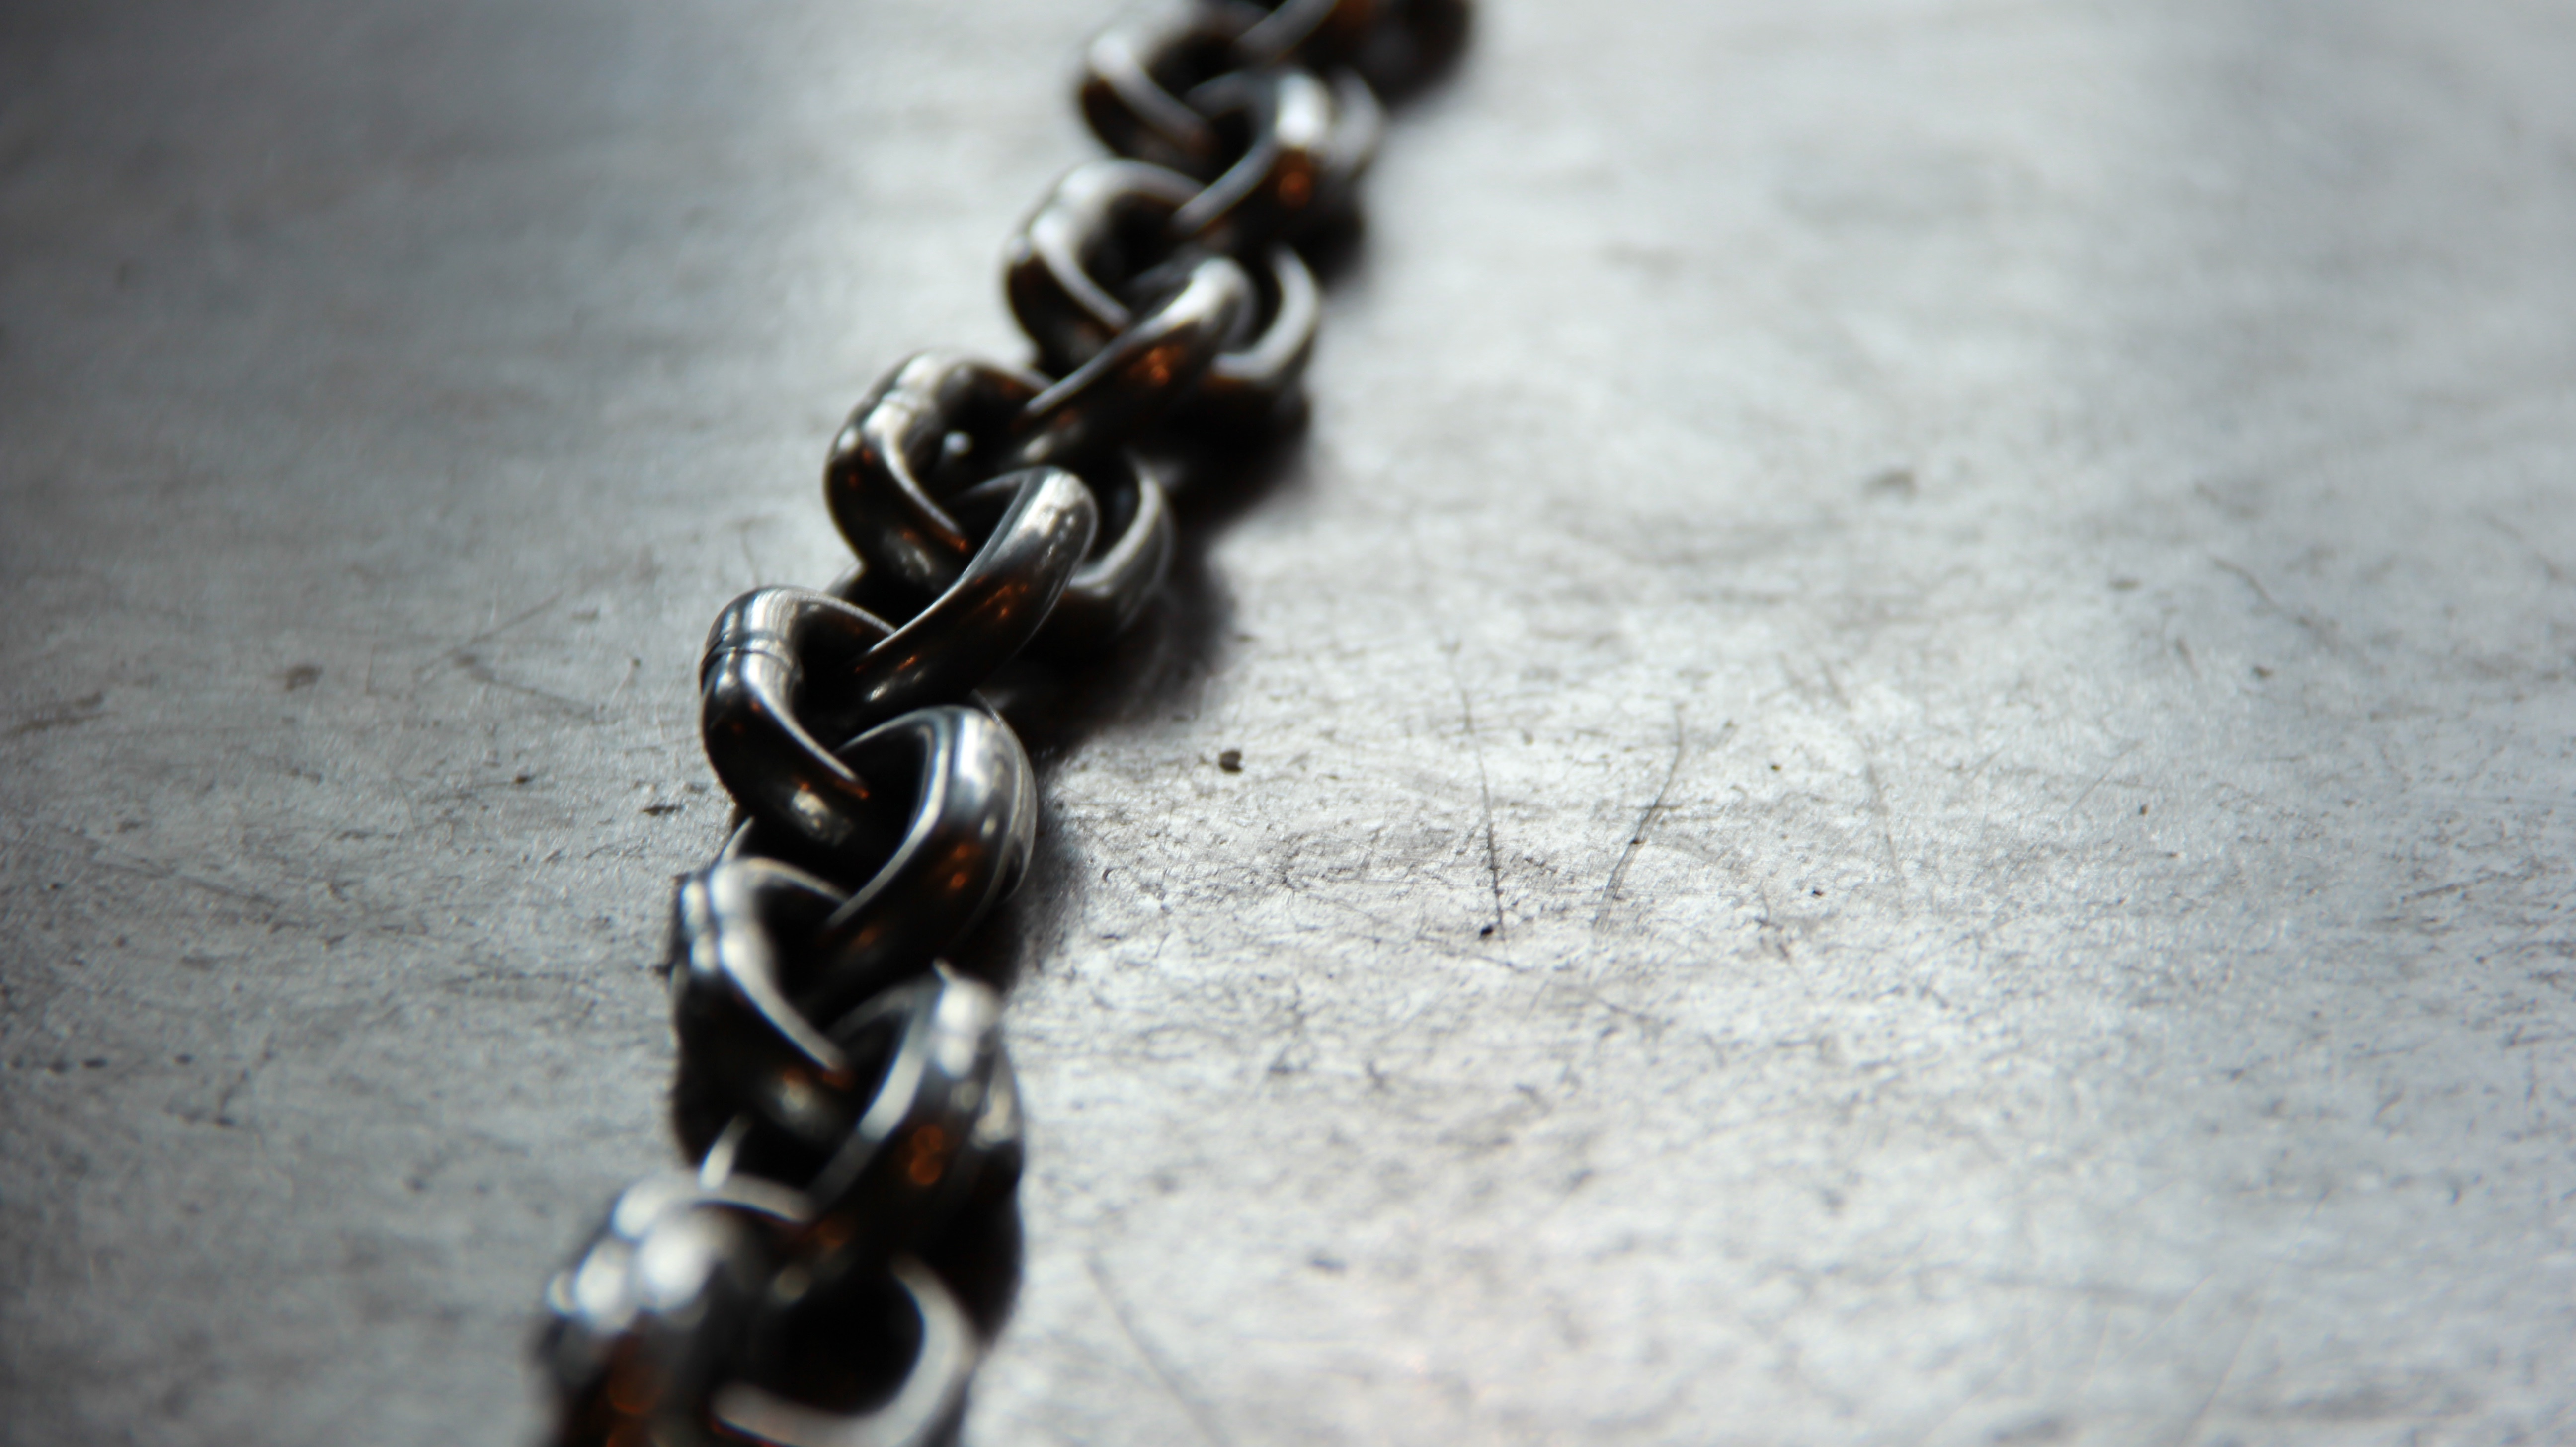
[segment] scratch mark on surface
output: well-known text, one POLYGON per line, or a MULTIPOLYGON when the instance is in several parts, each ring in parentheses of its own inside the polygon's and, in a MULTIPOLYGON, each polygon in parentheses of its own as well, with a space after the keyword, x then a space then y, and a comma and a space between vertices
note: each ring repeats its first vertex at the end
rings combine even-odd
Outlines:
POLYGON ((1992 1368, 1963 1396, 1956 1399, 1911 1438, 1916 1447, 1932 1440, 1941 1429, 1969 1407, 1984 1399, 2007 1374, 2020 1367, 2032 1355, 2033 1345, 2027 1338, 2015 1354, 1992 1368))
POLYGON ((284 902, 267 895, 218 882, 150 857, 119 850, 89 836, 66 830, 61 832, 83 847, 83 864, 143 879, 179 883, 266 911, 271 921, 301 925, 311 923, 292 914, 284 902))
MULTIPOLYGON (((1684 710, 1678 702, 1674 705, 1674 735, 1672 756, 1658 790, 1636 821, 1630 837, 1604 883, 1590 927, 1597 934, 1610 905, 1617 897, 1620 885, 1658 816, 1666 809, 1669 794, 1686 752, 1686 736, 1684 710)), ((1719 732, 1721 741, 1733 730, 1730 720, 1719 732)))
POLYGON ((100 717, 104 713, 105 693, 101 690, 67 702, 43 706, 27 717, 11 731, 10 737, 17 738, 88 722, 100 717))
POLYGON ((2539 871, 2539 861, 2527 862, 2522 869, 2510 872, 2494 870, 2486 870, 2471 878, 2424 889, 2401 896, 2399 902, 2405 904, 2448 895, 2464 893, 2479 886, 2491 884, 2519 885, 2529 883, 2539 871))
POLYGON ((1979 781, 1993 762, 2004 750, 2003 746, 1998 746, 1988 752, 1965 770, 1957 773, 1949 802, 1954 803, 1964 796, 1969 786, 1979 781))
POLYGON ((2539 548, 2531 543, 2522 531, 2486 509, 2474 509, 2471 514, 2498 532, 2522 547, 2541 570, 2550 584, 2563 586, 2568 580, 2567 572, 2539 548))
MULTIPOLYGON (((554 606, 562 599, 565 590, 559 589, 538 603, 504 620, 497 621, 455 645, 444 657, 451 660, 460 660, 457 666, 470 667, 474 662, 470 650, 503 634, 538 616, 554 606)), ((423 664, 417 672, 415 682, 423 681, 439 666, 440 660, 433 660, 423 664)))
POLYGON ((642 658, 630 655, 629 667, 601 705, 602 708, 615 704, 640 672, 643 662, 642 658))
MULTIPOLYGON (((597 711, 596 706, 537 687, 520 683, 500 675, 484 660, 476 654, 461 649, 450 656, 456 667, 486 689, 498 688, 551 705, 569 717, 583 719, 595 718, 597 711)), ((478 692, 476 703, 479 708, 481 696, 478 692)))
POLYGON ((2264 605, 2276 613, 2287 614, 2261 581, 2249 570, 2227 559, 2213 556, 2212 560, 2215 565, 2237 577, 2248 585, 2264 605))
POLYGON ((2282 606, 2251 571, 2229 560, 2212 555, 2212 563, 2246 583, 2268 610, 2308 633, 2318 645, 2330 651, 2338 650, 2338 641, 2334 624, 2282 606))
POLYGON ((2210 1410, 2232 1378, 2248 1342, 2262 1319, 2268 1304, 2268 1276, 2216 1380, 2174 1437, 2170 1439, 2170 1447, 2186 1447, 2206 1419, 2210 1410))
POLYGON ((2084 1370, 2075 1389, 2075 1396, 2079 1399, 2091 1383, 2101 1364, 2102 1351, 2108 1340, 2111 1321, 2111 1311, 2097 1306, 2092 1312, 2094 1331, 2090 1347, 2086 1354, 2084 1370))
POLYGON ((1127 1303, 1113 1285, 1097 1253, 1085 1253, 1085 1268, 1123 1335, 1145 1363, 1160 1385, 1179 1403, 1203 1438, 1216 1447, 1231 1447, 1231 1442, 1212 1411, 1192 1394, 1159 1352, 1149 1345, 1135 1325, 1127 1303))
POLYGON ((264 1043, 259 1059, 236 1070, 232 1079, 220 1093, 211 1118, 216 1125, 226 1128, 250 1127, 256 1135, 260 1123, 248 1110, 238 1116, 233 1108, 251 1089, 255 1075, 273 1061, 273 1047, 264 1043))
MULTIPOLYGON (((2193 1299, 2220 1274, 2214 1270, 2200 1278, 2142 1331, 2123 1346, 2109 1364, 2115 1372, 2125 1364, 2138 1348, 2177 1318, 2193 1299)), ((2077 1389, 2079 1395, 2090 1386, 2093 1376, 2089 1370, 2087 1376, 2077 1389)))
POLYGON ((1857 715, 1830 664, 1819 663, 1820 669, 1830 695, 1850 724, 1852 735, 1862 754, 1864 781, 1868 788, 1872 811, 1896 895, 1895 903, 1900 917, 1906 913, 1907 895, 1904 868, 1893 837, 1889 808, 1876 766, 1874 749, 1861 729, 1857 715))
POLYGON ((2061 816, 2061 822, 2071 821, 2087 800, 2110 776, 2115 769, 2141 746, 2141 742, 2133 741, 2117 753, 2114 757, 2078 794, 2061 816))
POLYGON ((469 648, 491 640, 534 618, 557 604, 564 595, 564 590, 559 589, 540 602, 505 620, 500 621, 458 644, 458 648, 469 648))
POLYGON ((1461 704, 1463 725, 1477 768, 1482 815, 1482 825, 1493 908, 1493 921, 1485 932, 1498 937, 1504 932, 1505 924, 1493 803, 1486 760, 1474 720, 1472 701, 1457 665, 1458 644, 1452 641, 1444 647, 1461 704))

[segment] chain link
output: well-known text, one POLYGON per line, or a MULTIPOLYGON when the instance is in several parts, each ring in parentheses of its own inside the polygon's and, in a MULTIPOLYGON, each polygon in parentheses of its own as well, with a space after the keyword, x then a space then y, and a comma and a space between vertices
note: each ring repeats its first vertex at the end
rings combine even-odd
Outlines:
POLYGON ((1296 245, 1344 223, 1384 125, 1380 100, 1427 80, 1463 40, 1466 0, 1201 0, 1179 15, 1111 28, 1088 47, 1079 94, 1083 116, 1116 157, 1077 166, 1010 239, 1005 294, 1036 351, 1031 370, 929 352, 903 361, 864 397, 830 448, 823 494, 857 566, 825 590, 761 587, 716 618, 700 666, 707 759, 740 811, 720 854, 679 883, 668 964, 679 1056, 673 1123, 693 1168, 654 1174, 622 1193, 582 1252, 547 1288, 539 1354, 558 1401, 555 1442, 640 1447, 750 1440, 796 1447, 908 1447, 954 1440, 974 1368, 1006 1313, 1019 1276, 1020 1103, 998 1028, 998 991, 943 959, 1021 881, 1037 827, 1034 774, 1021 742, 977 690, 1024 650, 1075 665, 1116 639, 1155 596, 1176 547, 1165 442, 1176 436, 1254 441, 1294 418, 1320 312, 1318 286, 1296 245))

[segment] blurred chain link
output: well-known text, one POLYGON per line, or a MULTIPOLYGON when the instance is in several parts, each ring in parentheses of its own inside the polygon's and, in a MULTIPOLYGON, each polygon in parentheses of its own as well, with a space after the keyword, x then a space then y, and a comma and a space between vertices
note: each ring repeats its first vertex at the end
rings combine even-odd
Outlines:
POLYGON ((1021 1119, 994 987, 942 959, 1016 886, 1028 866, 1038 809, 1024 747, 977 689, 1023 650, 1074 667, 1116 638, 1154 597, 1176 546, 1168 468, 1137 449, 1177 433, 1250 444, 1293 416, 1321 307, 1300 243, 1344 223, 1384 123, 1380 95, 1401 95, 1444 65, 1464 38, 1466 0, 1204 0, 1179 13, 1109 29, 1088 47, 1078 96, 1089 126, 1116 155, 1069 172, 1009 242, 1005 292, 1036 353, 1028 370, 930 352, 903 361, 865 396, 830 449, 824 499, 857 564, 826 590, 762 587, 729 604, 711 628, 701 667, 703 743, 739 817, 716 860, 680 881, 668 964, 680 1057, 673 1120, 693 1168, 652 1175, 622 1193, 578 1258, 547 1287, 540 1358, 559 1402, 556 1442, 621 1447, 750 1441, 801 1447, 894 1447, 954 1440, 971 1376, 1018 1283, 1021 1119))

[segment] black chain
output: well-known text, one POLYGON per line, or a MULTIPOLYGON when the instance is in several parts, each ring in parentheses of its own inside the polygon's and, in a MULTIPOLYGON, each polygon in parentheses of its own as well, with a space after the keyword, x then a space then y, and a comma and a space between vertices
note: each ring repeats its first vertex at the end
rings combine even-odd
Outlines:
POLYGON ((830 449, 824 498, 858 565, 828 589, 759 588, 726 607, 711 630, 701 668, 705 750, 740 815, 716 860, 680 881, 669 962, 680 1063, 672 1116, 694 1169, 654 1175, 624 1191, 579 1257, 548 1286, 541 1357, 559 1398, 557 1442, 637 1447, 747 1440, 785 1444, 928 1444, 954 1439, 971 1375, 1006 1312, 1018 1277, 1021 1122, 994 986, 943 959, 1022 878, 1032 849, 1037 801, 1027 753, 979 689, 1023 651, 1061 667, 1097 654, 1152 600, 1175 549, 1166 490, 1297 416, 1320 303, 1299 244, 1348 226, 1353 190, 1380 137, 1381 103, 1444 65, 1463 37, 1466 0, 1203 0, 1166 22, 1113 28, 1089 47, 1079 100, 1092 130, 1117 154, 1067 174, 1009 244, 1007 298, 1037 351, 1029 371, 934 353, 907 359, 866 395, 830 449))

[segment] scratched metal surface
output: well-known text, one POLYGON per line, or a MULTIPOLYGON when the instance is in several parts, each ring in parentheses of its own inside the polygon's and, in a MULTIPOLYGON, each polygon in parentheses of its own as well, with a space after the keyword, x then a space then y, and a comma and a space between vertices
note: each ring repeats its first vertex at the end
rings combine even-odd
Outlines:
MULTIPOLYGON (((1392 135, 1363 255, 1334 291, 1307 440, 1212 528, 1107 700, 1060 731, 1012 1031, 1037 1123, 1029 1278, 970 1432, 981 1443, 2511 1442, 2576 1437, 2576 922, 2569 919, 2576 530, 2576 11, 2535 0, 1971 4, 1876 0, 1586 7, 1489 0, 1468 65, 1392 135)), ((0 12, 0 1066, 0 1438, 189 1444, 522 1442, 538 1421, 521 1354, 535 1289, 619 1181, 667 1158, 658 944, 668 876, 705 854, 722 814, 692 740, 692 654, 715 607, 754 581, 821 581, 837 567, 815 480, 835 418, 879 369, 924 344, 1015 355, 992 265, 1008 226, 1086 148, 1063 82, 1094 5, 18 1, 0 12)))

